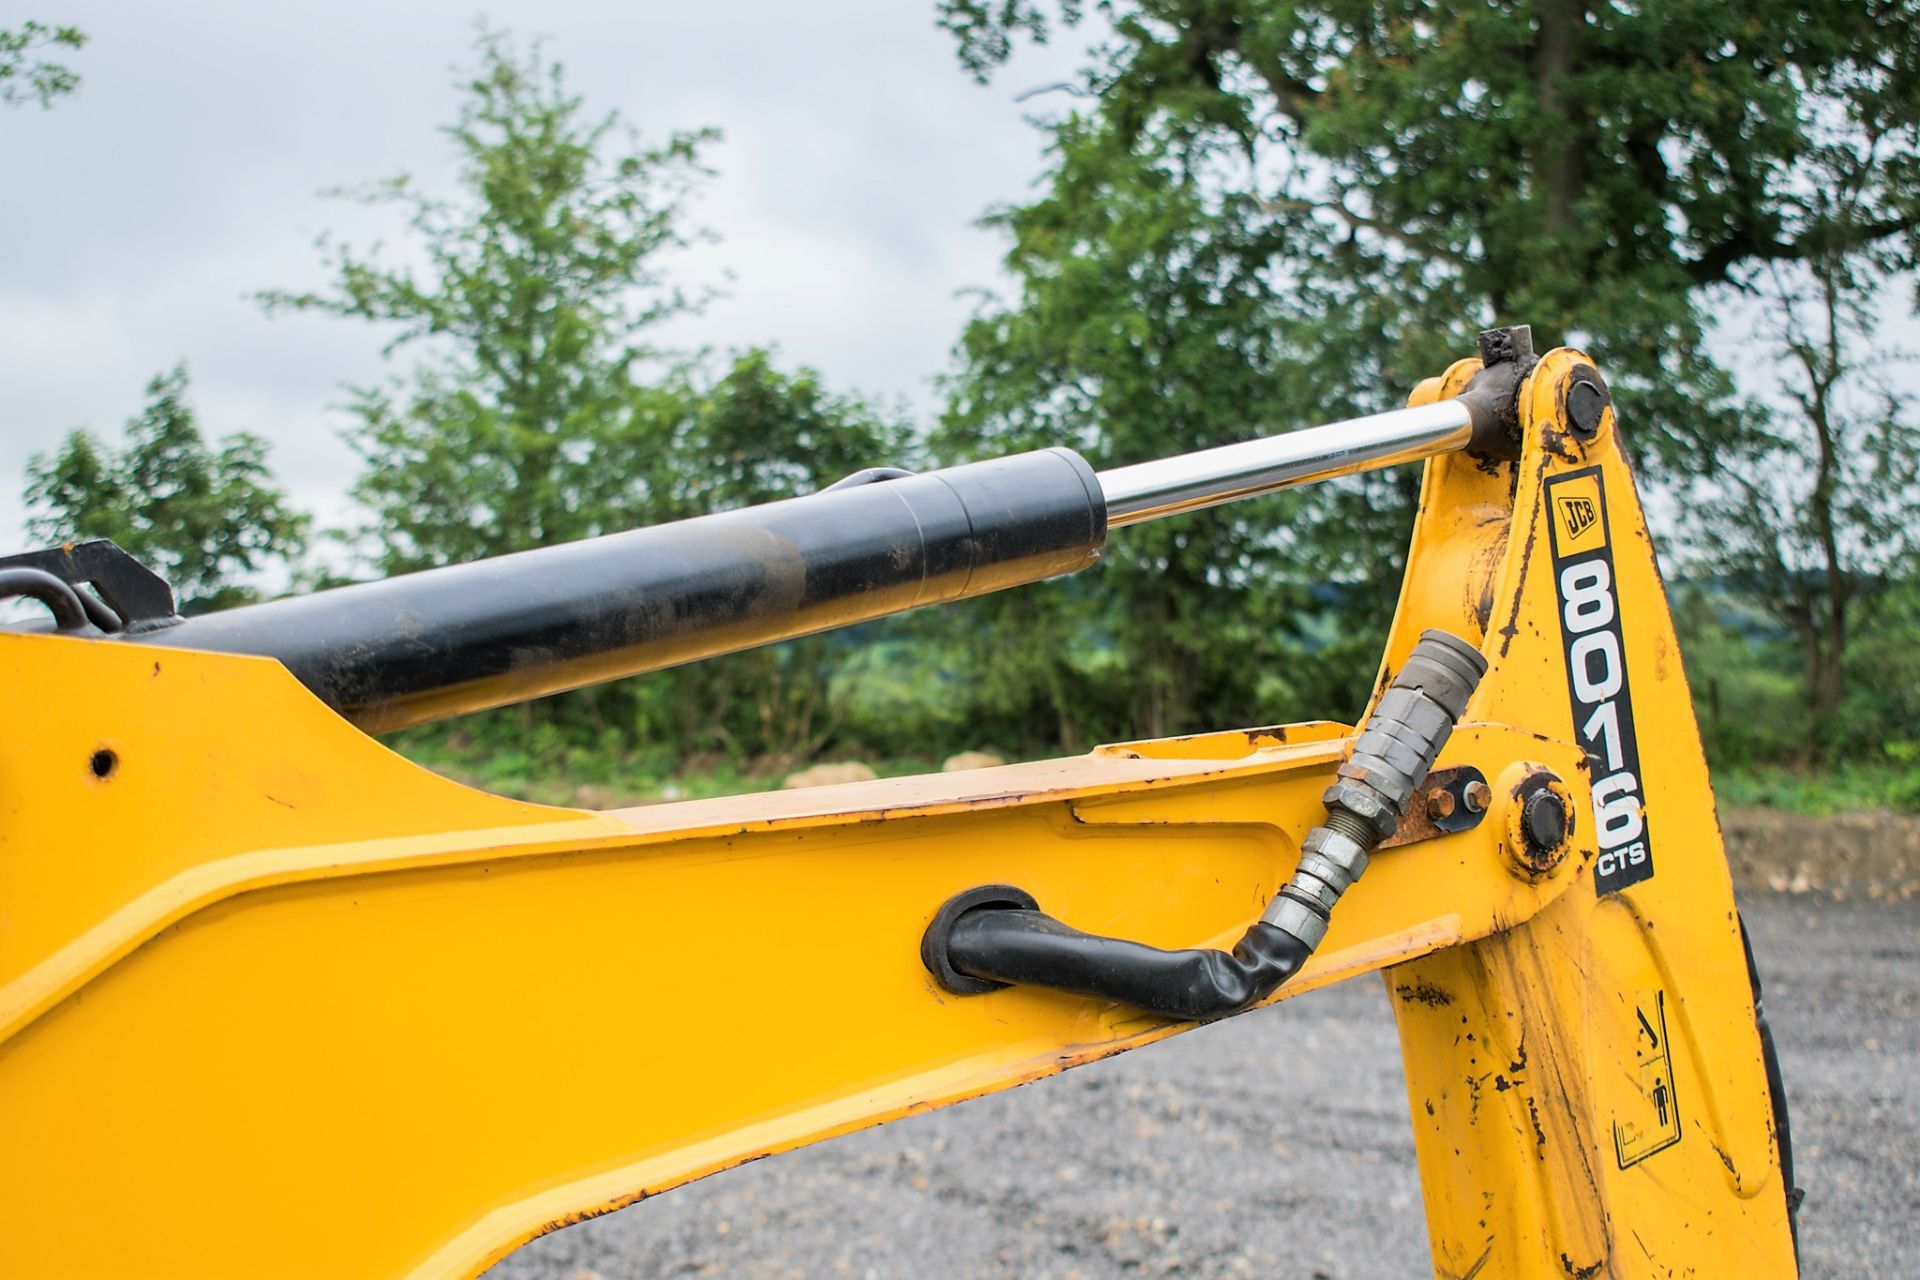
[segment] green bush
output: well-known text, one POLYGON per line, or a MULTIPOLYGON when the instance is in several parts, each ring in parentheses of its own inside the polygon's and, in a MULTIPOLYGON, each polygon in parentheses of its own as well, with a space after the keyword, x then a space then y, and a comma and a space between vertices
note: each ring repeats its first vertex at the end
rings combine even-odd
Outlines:
POLYGON ((1715 793, 1722 804, 1733 806, 1763 806, 1816 816, 1863 809, 1883 809, 1905 813, 1920 813, 1920 767, 1910 761, 1882 760, 1846 761, 1823 769, 1799 769, 1780 765, 1716 770, 1714 776, 1715 793))

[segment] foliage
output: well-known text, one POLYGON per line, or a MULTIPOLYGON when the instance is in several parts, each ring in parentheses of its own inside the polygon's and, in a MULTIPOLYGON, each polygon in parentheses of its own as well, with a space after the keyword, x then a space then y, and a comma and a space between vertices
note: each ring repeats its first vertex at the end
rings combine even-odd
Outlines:
MULTIPOLYGON (((962 335, 962 361, 935 447, 950 455, 973 456, 1062 443, 1078 448, 1097 466, 1136 461, 1269 433, 1313 404, 1337 415, 1387 407, 1379 382, 1308 349, 1311 308, 1254 266, 1284 249, 1252 222, 1240 195, 1214 193, 1174 172, 1170 147, 1127 163, 1115 158, 1100 130, 1071 120, 1056 129, 1053 189, 1036 202, 989 219, 1011 235, 1008 265, 1023 284, 1022 306, 985 308, 962 335)), ((1380 618, 1402 538, 1397 516, 1415 478, 1391 474, 1351 483, 1329 497, 1265 503, 1256 514, 1230 508, 1135 528, 1111 543, 1095 589, 1062 588, 977 607, 969 621, 1001 634, 979 648, 993 659, 975 673, 983 689, 1033 704, 1066 738, 1177 734, 1221 715, 1233 723, 1255 715, 1257 676, 1301 651, 1292 643, 1307 570, 1346 575, 1356 618, 1380 618), (1113 651, 1099 673, 1124 711, 1117 724, 1089 725, 1088 645, 1113 651), (1019 653, 1025 671, 1001 665, 1007 652, 1019 653)), ((1350 703, 1372 677, 1368 670, 1339 702, 1350 703)))
POLYGON ((1901 757, 1915 774, 1920 776, 1920 755, 1914 754, 1914 744, 1920 744, 1920 618, 1920 574, 1909 564, 1897 577, 1891 577, 1873 593, 1852 636, 1846 656, 1850 676, 1838 721, 1849 731, 1834 744, 1839 752, 1871 756, 1877 749, 1901 757))
POLYGON ((711 388, 698 392, 673 445, 681 462, 675 469, 677 514, 689 515, 770 502, 814 491, 866 467, 909 460, 910 434, 906 426, 857 397, 829 392, 815 370, 803 368, 791 374, 780 372, 769 349, 756 348, 737 354, 731 367, 711 388))
MULTIPOLYGON (((1470 345, 1471 329, 1496 320, 1528 320, 1548 345, 1577 336, 1649 394, 1658 382, 1692 395, 1700 369, 1698 287, 1742 280, 1759 263, 1806 258, 1834 229, 1821 211, 1818 182, 1851 185, 1860 213, 1846 228, 1854 243, 1894 243, 1909 257, 1919 219, 1920 41, 1911 0, 1848 5, 1700 1, 1597 11, 1562 0, 1461 5, 1330 0, 1281 7, 1236 0, 1117 0, 1099 7, 1111 27, 1077 88, 1095 105, 1060 126, 1087 135, 1119 171, 1145 162, 1231 194, 1223 230, 1248 272, 1273 270, 1325 293, 1316 308, 1354 322, 1327 337, 1364 335, 1401 387, 1470 345)), ((1082 5, 1068 0, 1053 18, 1040 0, 944 0, 941 21, 957 35, 962 62, 982 78, 1005 60, 1017 39, 1083 20, 1082 5)))
POLYGON ((330 292, 262 294, 269 309, 317 311, 396 327, 389 351, 416 344, 425 350, 408 378, 395 387, 355 390, 353 440, 369 464, 355 494, 372 511, 381 569, 397 572, 571 540, 646 521, 671 507, 658 466, 679 402, 635 386, 634 368, 661 355, 644 342, 645 333, 689 304, 664 278, 661 256, 689 241, 682 210, 707 133, 674 133, 661 145, 645 145, 612 116, 590 121, 557 64, 544 64, 538 46, 523 54, 503 35, 483 32, 459 117, 447 131, 460 161, 458 199, 439 199, 403 176, 351 194, 360 201, 402 209, 422 266, 399 265, 323 238, 321 248, 336 279, 330 292))
POLYGON ((1840 762, 1817 770, 1776 765, 1715 771, 1714 788, 1719 803, 1729 806, 1773 808, 1820 817, 1851 811, 1882 809, 1903 813, 1920 813, 1920 753, 1910 749, 1917 744, 1905 744, 1909 750, 1882 757, 1840 762))
MULTIPOLYGON (((1851 643, 1892 577, 1911 569, 1920 544, 1913 531, 1920 514, 1920 433, 1906 400, 1886 374, 1894 358, 1876 345, 1877 309, 1904 258, 1857 233, 1871 215, 1860 184, 1846 180, 1858 167, 1842 143, 1843 154, 1805 203, 1815 212, 1807 236, 1810 249, 1801 264, 1772 264, 1764 278, 1762 341, 1778 357, 1779 395, 1748 407, 1747 428, 1722 447, 1725 465, 1697 494, 1696 509, 1705 516, 1690 540, 1691 560, 1728 579, 1791 630, 1801 649, 1801 683, 1815 749, 1835 750, 1848 733, 1843 719, 1851 643)), ((1882 142, 1871 119, 1849 135, 1870 150, 1882 142)))
MULTIPOLYGON (((777 788, 783 782, 789 762, 775 758, 747 761, 709 754, 684 757, 657 744, 637 744, 611 728, 594 737, 552 720, 522 727, 500 717, 476 716, 449 723, 414 728, 394 734, 388 744, 414 761, 465 784, 498 794, 550 804, 603 808, 740 794, 777 788)), ((867 758, 881 776, 923 773, 940 768, 938 757, 914 756, 867 758)))
POLYGON ((1672 604, 1699 725, 1710 762, 1716 767, 1743 768, 1773 761, 1805 762, 1809 735, 1808 709, 1796 680, 1791 641, 1763 611, 1716 583, 1675 585, 1672 604))
POLYGON ((232 434, 209 446, 187 401, 187 374, 183 364, 149 382, 147 407, 125 425, 126 446, 116 451, 83 429, 71 432, 57 451, 29 459, 24 499, 29 511, 29 535, 45 543, 96 537, 109 538, 168 577, 185 610, 222 608, 249 598, 247 579, 273 564, 288 564, 302 554, 309 520, 292 508, 269 474, 266 441, 249 433, 232 434))
MULTIPOLYGON (((1040 197, 989 220, 1007 234, 1014 296, 987 300, 964 335, 941 447, 961 455, 1048 443, 1079 444, 1098 462, 1131 461, 1383 406, 1472 347, 1473 330, 1496 321, 1529 320, 1542 346, 1577 340, 1603 360, 1634 423, 1633 439, 1675 470, 1703 469, 1738 423, 1725 378, 1703 351, 1703 291, 1747 285, 1761 266, 1869 245, 1909 262, 1920 215, 1916 28, 1910 3, 1801 7, 1764 0, 1591 10, 1559 0, 1481 5, 1320 3, 1275 6, 1236 0, 1110 0, 1089 67, 1064 89, 1074 105, 1050 120, 1050 165, 1040 197), (1815 193, 1835 181, 1851 190, 1857 213, 1843 227, 1822 215, 1815 193)), ((1181 731, 1222 707, 1261 707, 1260 677, 1321 651, 1258 615, 1257 601, 1300 602, 1312 581, 1333 580, 1342 640, 1377 636, 1413 490, 1407 476, 1324 488, 1254 510, 1193 515, 1119 539, 1099 597, 1053 594, 1045 608, 1069 615, 1004 619, 1049 639, 1024 650, 1032 689, 1064 689, 1077 660, 1053 640, 1093 634, 1114 648, 1140 732, 1181 731)), ((1077 0, 945 0, 940 11, 969 70, 986 79, 1022 44, 1092 20, 1077 0)))
POLYGON ((0 107, 36 103, 44 109, 50 108, 56 98, 70 94, 79 87, 80 76, 63 64, 44 59, 40 54, 52 50, 80 50, 88 41, 87 35, 72 25, 51 25, 29 20, 12 29, 0 28, 0 107))
POLYGON ((1804 653, 1800 639, 1766 601, 1743 591, 1729 579, 1711 579, 1674 588, 1675 614, 1702 736, 1716 774, 1778 767, 1803 772, 1837 767, 1848 761, 1906 771, 1920 780, 1920 758, 1911 754, 1920 739, 1920 648, 1912 640, 1920 630, 1920 581, 1910 574, 1875 588, 1861 608, 1846 656, 1849 678, 1842 702, 1823 733, 1804 687, 1804 653))
MULTIPOLYGON (((683 211, 708 133, 675 133, 661 146, 643 145, 612 116, 592 121, 565 85, 562 68, 485 32, 459 117, 448 131, 460 160, 458 199, 433 198, 402 177, 360 193, 360 198, 404 209, 422 269, 322 241, 336 280, 330 292, 263 294, 269 308, 316 311, 399 326, 389 352, 418 343, 424 354, 397 388, 357 390, 353 438, 368 464, 355 493, 374 515, 370 536, 384 573, 466 561, 793 495, 902 453, 908 433, 895 419, 856 398, 829 392, 812 371, 782 372, 765 349, 742 352, 716 373, 711 360, 668 356, 647 341, 660 323, 693 305, 665 276, 665 257, 692 238, 683 211)), ((671 741, 684 751, 804 757, 823 743, 839 716, 834 684, 848 657, 844 642, 807 640, 563 699, 545 714, 571 717, 582 731, 671 741)), ((510 711, 498 718, 527 730, 534 718, 510 711)))
POLYGON ((636 744, 630 735, 610 726, 592 734, 575 725, 546 719, 529 724, 505 713, 489 713, 398 732, 387 744, 416 762, 469 785, 500 794, 542 803, 599 807, 737 793, 777 785, 780 778, 746 770, 734 761, 711 757, 696 762, 699 768, 683 772, 683 761, 670 753, 636 744))

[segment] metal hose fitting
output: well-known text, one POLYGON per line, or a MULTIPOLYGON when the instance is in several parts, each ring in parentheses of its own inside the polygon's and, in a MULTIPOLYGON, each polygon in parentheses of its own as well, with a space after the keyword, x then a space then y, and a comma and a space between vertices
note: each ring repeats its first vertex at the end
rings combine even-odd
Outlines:
POLYGON ((1201 1020, 1235 1013, 1267 997, 1299 969, 1324 937, 1334 903, 1364 872, 1372 849, 1396 828, 1487 667, 1475 648, 1446 632, 1427 631, 1380 700, 1324 797, 1328 819, 1306 836, 1295 875, 1229 953, 1204 948, 1167 951, 1140 943, 1083 933, 1042 912, 1029 894, 1008 885, 983 886, 958 895, 942 907, 922 940, 922 961, 946 990, 967 995, 1021 983, 1113 1000, 1171 1018, 1201 1020))
POLYGON ((1446 631, 1425 631, 1358 736, 1351 756, 1338 769, 1335 782, 1323 796, 1328 818, 1305 837, 1297 870, 1261 917, 1314 949, 1323 940, 1333 904, 1366 870, 1372 850, 1395 831, 1422 780, 1426 777, 1488 665, 1479 651, 1446 631))

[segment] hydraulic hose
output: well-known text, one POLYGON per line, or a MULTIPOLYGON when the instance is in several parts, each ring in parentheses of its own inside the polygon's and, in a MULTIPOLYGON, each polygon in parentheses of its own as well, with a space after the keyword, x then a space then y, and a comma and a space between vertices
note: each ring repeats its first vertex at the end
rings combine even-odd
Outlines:
POLYGON ((1230 952, 1207 949, 1162 950, 1137 942, 1083 933, 1039 911, 980 909, 955 921, 948 948, 953 966, 962 972, 1003 984, 1033 985, 1120 1002, 1176 1019, 1206 1020, 1237 1012, 1266 997, 1298 971, 1313 950, 1306 942, 1264 920, 1253 924, 1230 952))
POLYGON ((99 629, 94 627, 83 594, 58 576, 37 568, 0 568, 0 599, 23 596, 36 600, 46 606, 59 630, 71 634, 99 634, 99 629))
POLYGON ((1487 668, 1479 650, 1446 631, 1425 632, 1371 715, 1324 797, 1328 818, 1304 839, 1297 871, 1229 953, 1208 949, 1163 950, 1142 943, 1084 933, 1042 912, 1030 894, 1008 886, 986 886, 958 895, 941 908, 922 943, 923 960, 942 986, 959 994, 979 993, 1018 983, 1121 1002, 1170 1019, 1205 1020, 1237 1013, 1269 996, 1301 968, 1324 938, 1335 902, 1364 872, 1372 849, 1395 830, 1487 668))

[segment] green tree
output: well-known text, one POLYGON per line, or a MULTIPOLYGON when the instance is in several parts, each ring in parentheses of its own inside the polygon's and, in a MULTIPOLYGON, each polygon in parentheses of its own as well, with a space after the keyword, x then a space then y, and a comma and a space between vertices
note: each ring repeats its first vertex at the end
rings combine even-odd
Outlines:
MULTIPOLYGON (((1167 144, 1142 141, 1140 155, 1116 159, 1100 126, 1075 116, 1055 128, 1052 188, 1036 201, 989 217, 1013 242, 1006 262, 1022 288, 1018 304, 986 306, 961 336, 961 365, 935 445, 966 457, 1068 443, 1103 467, 1223 444, 1310 422, 1387 407, 1382 378, 1367 374, 1362 336, 1323 352, 1313 347, 1340 317, 1324 319, 1309 290, 1283 291, 1263 267, 1287 246, 1241 194, 1189 179, 1167 144)), ((1304 502, 1266 504, 1258 516, 1230 507, 1132 529, 1111 542, 1096 592, 1062 584, 973 610, 997 629, 1054 636, 1052 643, 990 647, 998 672, 975 671, 977 687, 1041 697, 1070 745, 1091 737, 1168 734, 1257 715, 1256 704, 1328 696, 1324 647, 1295 645, 1304 613, 1321 609, 1302 584, 1319 575, 1344 574, 1351 617, 1379 626, 1387 614, 1400 542, 1399 512, 1413 497, 1416 475, 1374 476, 1304 502), (1088 713, 1113 702, 1090 688, 1095 682, 1121 685, 1121 717, 1088 713), (1288 675, 1257 696, 1262 670, 1288 675), (1269 516, 1277 506, 1293 518, 1277 528, 1269 516), (1004 666, 1008 652, 1020 654, 1024 672, 1004 666), (1122 660, 1109 664, 1099 651, 1110 645, 1122 660)), ((1351 703, 1371 677, 1358 650, 1342 646, 1331 683, 1342 687, 1316 713, 1351 703)))
POLYGON ((1907 400, 1886 375, 1890 358, 1875 347, 1877 275, 1857 256, 1818 260, 1804 273, 1779 272, 1769 289, 1770 308, 1763 333, 1781 368, 1778 400, 1751 406, 1747 431, 1726 446, 1727 461, 1698 498, 1697 564, 1749 598, 1791 633, 1799 653, 1807 755, 1830 756, 1871 737, 1880 716, 1859 716, 1847 700, 1848 675, 1861 626, 1887 603, 1889 587, 1912 575, 1920 543, 1920 435, 1907 400))
POLYGON ((1884 301, 1911 288, 1911 254, 1870 232, 1882 216, 1874 176, 1889 163, 1910 163, 1911 130, 1897 113, 1865 108, 1808 124, 1807 189, 1799 200, 1806 214, 1797 259, 1769 262, 1753 293, 1761 305, 1757 348, 1769 358, 1777 382, 1746 406, 1744 429, 1722 447, 1723 466, 1695 494, 1694 568, 1716 576, 1786 630, 1797 653, 1803 715, 1795 717, 1799 755, 1825 758, 1907 736, 1911 723, 1895 710, 1900 702, 1873 680, 1868 706, 1849 696, 1850 674, 1861 661, 1878 674, 1890 673, 1882 640, 1912 594, 1920 515, 1920 432, 1909 401, 1888 374, 1900 358, 1877 341, 1884 301))
POLYGON ((169 578, 184 609, 198 611, 229 606, 251 598, 246 579, 274 565, 291 564, 304 550, 308 522, 272 481, 265 440, 247 433, 232 434, 209 446, 187 401, 187 372, 182 365, 148 383, 146 407, 125 425, 126 445, 117 451, 83 430, 72 431, 57 451, 29 459, 25 495, 30 536, 49 543, 85 538, 109 538, 169 578))
POLYGON ((402 210, 423 265, 417 269, 323 239, 320 245, 337 280, 328 292, 262 294, 270 310, 316 311, 394 326, 389 352, 418 344, 422 352, 410 375, 394 387, 355 389, 353 440, 368 464, 355 494, 371 511, 383 571, 402 571, 575 539, 639 522, 667 507, 660 468, 674 405, 635 389, 635 368, 661 355, 644 341, 647 331, 689 304, 662 276, 662 256, 689 240, 681 208, 708 133, 675 133, 659 146, 644 145, 612 115, 592 120, 537 46, 523 54, 503 34, 483 32, 459 117, 447 131, 459 158, 459 196, 443 200, 401 176, 348 196, 402 210))
MULTIPOLYGON (((1856 243, 1897 243, 1911 260, 1920 201, 1920 7, 1908 0, 1804 6, 1769 0, 1691 0, 1634 10, 1554 0, 1467 6, 1419 2, 1380 5, 1349 0, 1278 6, 1235 0, 1136 0, 1101 5, 1112 26, 1079 87, 1095 104, 1069 125, 1089 141, 1059 155, 1054 186, 1082 167, 1122 174, 1143 164, 1232 197, 1219 211, 1255 253, 1244 265, 1318 291, 1312 310, 1366 318, 1397 382, 1405 384, 1471 345, 1472 331, 1493 322, 1528 321, 1546 344, 1577 338, 1645 389, 1664 384, 1692 393, 1704 365, 1699 288, 1748 280, 1762 264, 1805 259, 1821 248, 1820 182, 1852 185, 1860 213, 1845 228, 1856 243)), ((957 34, 963 64, 983 77, 1007 57, 1015 40, 1081 21, 1082 5, 1021 0, 943 0, 941 21, 957 34)))
POLYGON ((47 60, 40 55, 49 50, 81 50, 89 37, 72 25, 51 25, 29 20, 12 29, 0 28, 0 105, 12 106, 36 103, 44 109, 50 107, 56 98, 70 94, 79 87, 80 76, 63 64, 47 60))
POLYGON ((813 492, 860 469, 907 459, 912 435, 898 415, 888 415, 859 397, 831 392, 812 368, 781 373, 770 350, 755 348, 736 354, 728 370, 709 387, 699 390, 673 445, 679 460, 679 501, 686 514, 697 514, 764 503, 813 492))
MULTIPOLYGON (((1911 262, 1920 215, 1920 32, 1912 2, 1806 6, 1697 0, 1626 10, 1553 0, 1468 6, 1340 0, 1278 6, 1236 0, 1112 0, 1085 73, 1063 87, 1074 106, 1048 123, 1052 145, 1043 194, 989 220, 1008 234, 1012 297, 987 300, 963 337, 942 444, 961 453, 1040 441, 1077 443, 1106 465, 1386 407, 1471 346, 1474 330, 1496 322, 1532 322, 1540 343, 1579 342, 1601 358, 1634 420, 1633 440, 1678 468, 1704 469, 1738 422, 1727 379, 1705 352, 1709 291, 1749 286, 1765 266, 1807 259, 1828 234, 1813 195, 1836 176, 1858 193, 1847 241, 1911 262)), ((1123 656, 1141 731, 1190 729, 1214 706, 1256 715, 1263 670, 1271 697, 1290 698, 1332 674, 1362 691, 1361 642, 1330 645, 1256 635, 1253 649, 1233 650, 1217 619, 1254 623, 1261 602, 1301 603, 1318 577, 1335 584, 1320 600, 1348 642, 1377 627, 1404 539, 1412 477, 1392 476, 1127 532, 1104 572, 1112 592, 1088 623, 1123 656)), ((1075 0, 944 0, 939 9, 968 69, 986 79, 1026 40, 1045 41, 1089 12, 1075 0)))
MULTIPOLYGON (((448 131, 460 161, 457 198, 433 198, 402 177, 359 193, 358 198, 403 209, 423 268, 386 265, 376 255, 322 241, 335 280, 328 292, 263 294, 268 308, 314 311, 398 326, 389 351, 418 344, 419 360, 397 386, 356 390, 352 438, 368 464, 355 493, 370 510, 380 569, 389 573, 470 560, 801 493, 898 453, 906 434, 896 421, 855 398, 829 393, 813 371, 781 372, 767 351, 746 351, 716 373, 707 358, 665 354, 648 341, 655 327, 694 304, 665 279, 663 260, 693 237, 682 211, 710 133, 676 133, 660 146, 644 145, 613 116, 593 119, 537 47, 523 53, 501 34, 483 33, 459 118, 448 131)), ((672 749, 799 757, 818 749, 837 719, 832 687, 845 668, 845 646, 808 641, 606 689, 584 691, 560 703, 558 738, 587 725, 623 743, 635 729, 672 749)))

